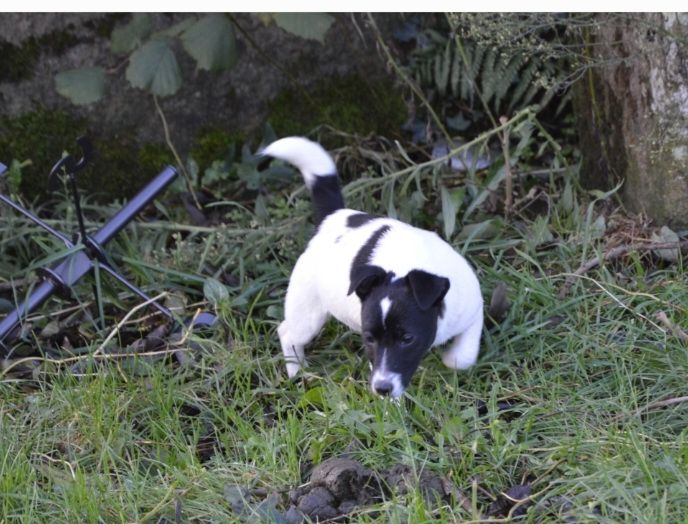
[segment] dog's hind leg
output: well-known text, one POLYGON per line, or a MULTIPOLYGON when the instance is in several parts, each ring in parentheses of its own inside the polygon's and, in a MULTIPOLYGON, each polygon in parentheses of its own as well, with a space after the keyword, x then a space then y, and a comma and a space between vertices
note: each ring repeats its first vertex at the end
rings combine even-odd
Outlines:
POLYGON ((466 369, 472 366, 476 361, 478 356, 483 325, 483 313, 481 309, 474 322, 462 333, 453 338, 449 347, 442 355, 442 361, 448 367, 454 369, 466 369))

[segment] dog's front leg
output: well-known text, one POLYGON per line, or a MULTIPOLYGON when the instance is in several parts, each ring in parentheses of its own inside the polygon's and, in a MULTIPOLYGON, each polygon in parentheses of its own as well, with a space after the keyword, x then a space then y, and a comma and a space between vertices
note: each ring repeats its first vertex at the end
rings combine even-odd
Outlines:
POLYGON ((289 330, 287 322, 285 321, 279 325, 278 332, 282 350, 285 360, 287 373, 290 379, 294 377, 302 367, 306 367, 307 363, 305 359, 304 348, 304 344, 298 344, 294 343, 292 337, 289 336, 289 330))
POLYGON ((479 314, 471 325, 462 333, 453 338, 448 349, 443 353, 442 358, 443 363, 448 367, 452 369, 466 369, 472 366, 476 362, 480 347, 480 343, 483 326, 483 313, 481 308, 479 314))
POLYGON ((318 333, 328 318, 326 313, 316 314, 311 310, 310 312, 304 312, 294 321, 294 315, 288 315, 286 320, 281 323, 278 330, 281 346, 286 363, 287 374, 291 378, 295 376, 301 368, 307 366, 304 351, 305 345, 309 343, 318 333))

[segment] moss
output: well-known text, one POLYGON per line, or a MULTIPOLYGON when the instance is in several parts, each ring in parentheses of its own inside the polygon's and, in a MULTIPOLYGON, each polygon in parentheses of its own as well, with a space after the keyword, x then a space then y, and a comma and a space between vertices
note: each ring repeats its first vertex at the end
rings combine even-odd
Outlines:
POLYGON ((368 81, 356 75, 328 78, 318 83, 308 89, 309 98, 300 90, 289 90, 281 94, 272 102, 270 112, 270 122, 278 135, 304 134, 321 124, 326 124, 345 132, 365 135, 371 133, 389 136, 399 135, 403 123, 406 118, 407 111, 402 96, 386 81, 368 81))
POLYGON ((158 174, 166 165, 175 165, 174 157, 169 148, 162 144, 143 144, 138 151, 138 163, 143 173, 158 174))
POLYGON ((22 160, 30 159, 32 164, 22 169, 20 192, 31 200, 45 201, 51 196, 46 175, 65 150, 77 157, 81 154, 76 144, 76 137, 85 134, 93 139, 95 154, 90 166, 77 175, 79 187, 88 195, 98 201, 106 201, 118 198, 130 198, 166 165, 174 161, 164 146, 154 144, 140 145, 126 135, 114 136, 100 135, 90 132, 84 120, 62 112, 38 111, 11 118, 0 118, 0 149, 6 157, 0 160, 7 163, 14 159, 22 160))
POLYGON ((239 149, 246 138, 240 133, 231 133, 219 128, 206 128, 199 131, 193 142, 190 153, 191 157, 195 160, 199 167, 200 174, 214 162, 212 161, 225 159, 230 153, 232 145, 236 145, 239 149))
POLYGON ((36 40, 32 38, 21 46, 18 46, 6 41, 0 41, 0 81, 16 82, 32 77, 34 66, 40 55, 40 48, 37 44, 36 40))
POLYGON ((114 28, 119 22, 131 17, 131 15, 127 13, 110 13, 103 16, 93 19, 85 21, 83 26, 92 31, 98 37, 109 39, 114 28))
POLYGON ((57 30, 39 37, 32 36, 25 40, 20 47, 5 41, 0 42, 0 81, 8 81, 15 82, 33 77, 35 65, 43 52, 58 56, 79 43, 79 39, 73 32, 72 27, 62 30, 57 30))
POLYGON ((12 118, 4 117, 0 119, 0 150, 5 155, 9 155, 2 161, 7 162, 14 158, 21 161, 29 159, 33 163, 22 170, 21 192, 29 198, 35 198, 44 199, 48 193, 48 182, 47 175, 50 169, 66 149, 74 149, 76 138, 85 131, 85 121, 70 116, 63 112, 36 111, 12 118))
MULTIPOLYGON (((93 38, 87 35, 80 37, 76 35, 76 27, 70 23, 66 28, 50 32, 40 36, 32 36, 28 38, 19 46, 0 39, 0 82, 6 81, 15 82, 31 78, 34 72, 35 65, 42 53, 58 56, 80 43, 93 41, 93 38)), ((94 37, 109 38, 112 30, 117 22, 128 15, 124 13, 113 13, 98 18, 87 20, 82 24, 94 37)))

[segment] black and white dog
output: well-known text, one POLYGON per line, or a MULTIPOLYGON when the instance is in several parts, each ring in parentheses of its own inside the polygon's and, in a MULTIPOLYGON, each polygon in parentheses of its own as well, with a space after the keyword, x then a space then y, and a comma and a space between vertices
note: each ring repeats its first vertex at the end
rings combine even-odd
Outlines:
POLYGON ((419 229, 393 219, 375 216, 345 208, 333 159, 320 145, 300 137, 290 137, 274 141, 261 153, 289 162, 299 169, 311 194, 317 231, 298 260, 291 275, 284 308, 285 318, 278 331, 289 377, 293 377, 305 363, 304 347, 316 336, 330 315, 361 334, 372 368, 371 388, 379 394, 399 398, 409 384, 413 374, 430 348, 451 341, 441 359, 447 367, 464 370, 474 364, 478 355, 483 323, 483 301, 477 277, 465 259, 435 233, 419 229))

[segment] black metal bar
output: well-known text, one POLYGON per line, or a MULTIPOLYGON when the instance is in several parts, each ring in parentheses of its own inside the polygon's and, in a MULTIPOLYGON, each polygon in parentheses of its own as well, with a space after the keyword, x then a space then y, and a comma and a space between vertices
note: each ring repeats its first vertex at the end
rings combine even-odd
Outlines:
POLYGON ((153 300, 144 292, 132 284, 108 265, 101 262, 99 267, 107 272, 107 273, 132 292, 144 300, 148 302, 159 311, 172 320, 174 318, 170 310, 153 300))
POLYGON ((0 322, 0 349, 3 345, 2 342, 8 338, 12 338, 16 335, 15 330, 19 325, 22 318, 38 308, 51 296, 56 292, 57 285, 50 280, 46 280, 35 290, 34 290, 26 301, 11 312, 0 322))
MULTIPOLYGON (((105 244, 118 233, 163 190, 172 182, 177 175, 176 170, 169 165, 145 187, 133 199, 99 230, 94 234, 91 242, 95 241, 99 247, 105 244)), ((41 306, 50 296, 58 291, 58 282, 45 281, 25 301, 0 322, 0 342, 6 340, 26 316, 41 306)), ((61 284, 70 287, 85 275, 93 269, 93 262, 83 250, 73 254, 52 269, 55 274, 59 275, 61 284)), ((21 209, 11 206, 40 225, 40 220, 21 209)), ((90 238, 86 237, 81 240, 88 247, 90 238)), ((58 238, 65 239, 60 233, 54 232, 58 238)), ((168 311, 157 303, 157 309, 168 311)), ((127 282, 126 286, 131 290, 133 286, 127 282)), ((139 289, 138 296, 146 296, 139 289)), ((118 277, 119 282, 123 280, 118 277)))
POLYGON ((72 248, 74 245, 69 238, 53 228, 46 223, 17 204, 10 199, 1 194, 0 195, 0 200, 10 206, 16 211, 20 213, 55 237, 60 239, 67 247, 72 248))
POLYGON ((97 243, 102 245, 106 243, 123 229, 132 219, 136 215, 141 211, 161 192, 172 183, 177 175, 176 171, 172 166, 168 166, 145 187, 122 209, 113 217, 109 220, 107 224, 96 233, 93 238, 97 243))

